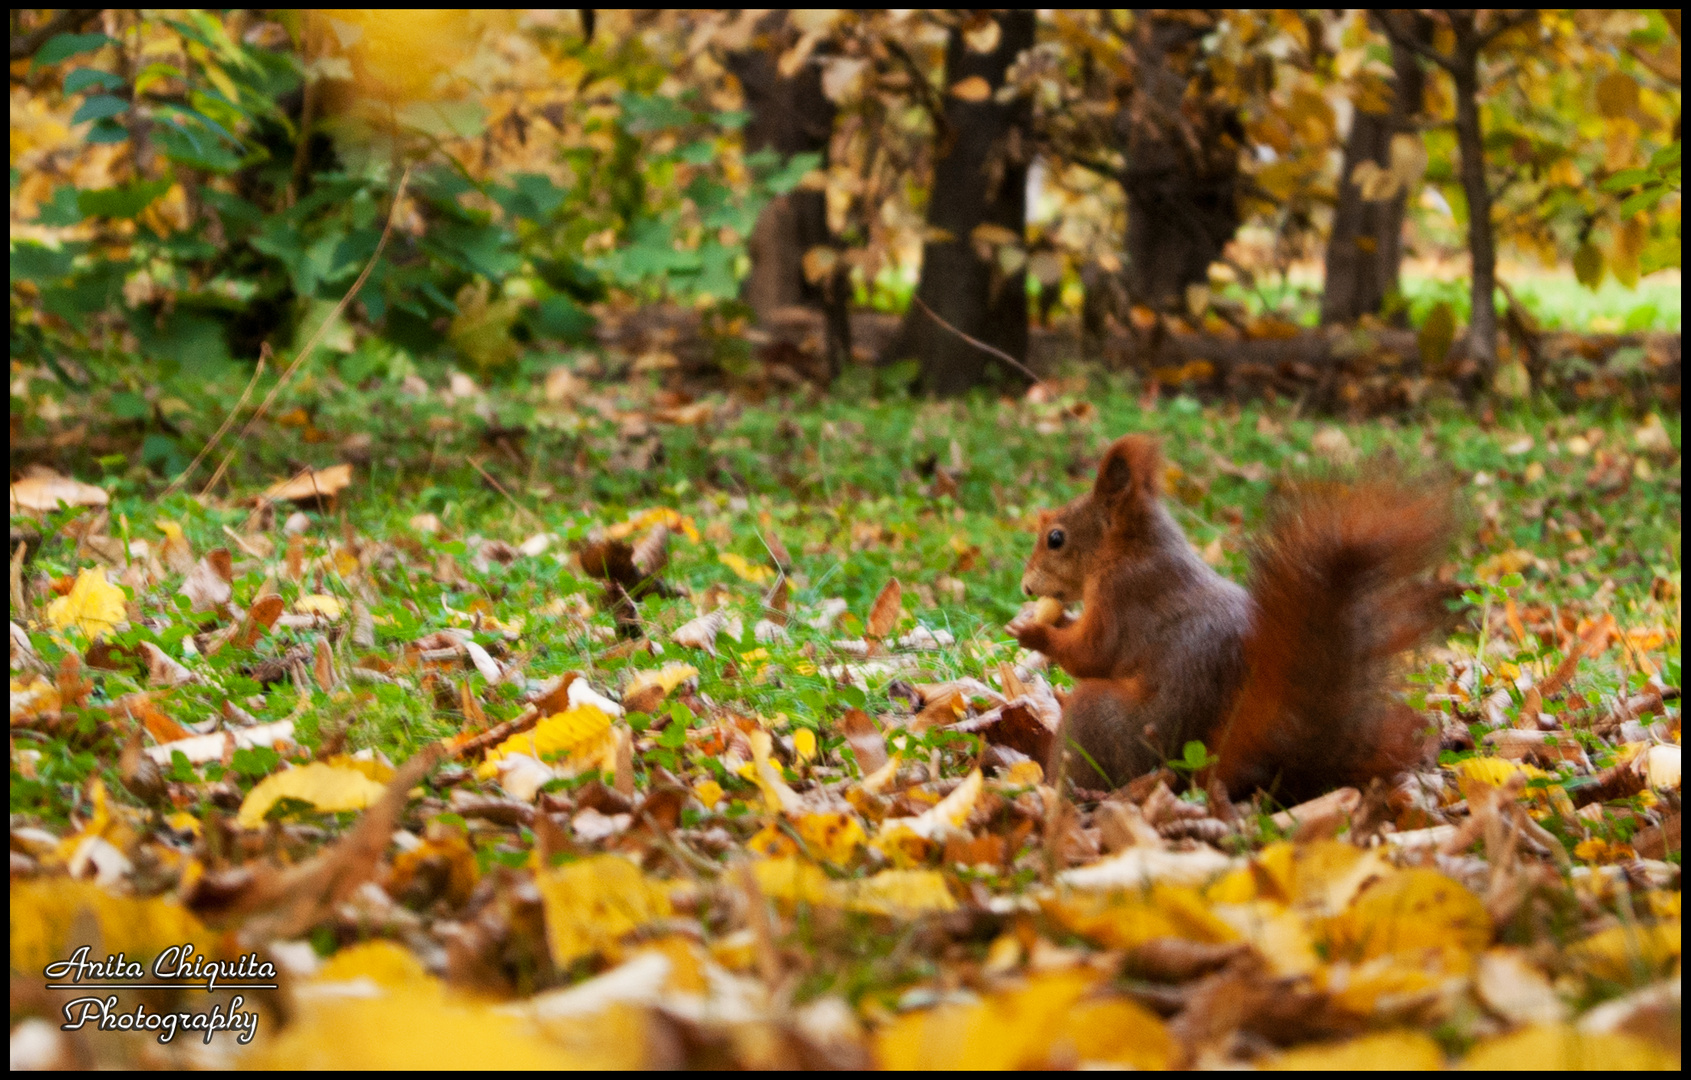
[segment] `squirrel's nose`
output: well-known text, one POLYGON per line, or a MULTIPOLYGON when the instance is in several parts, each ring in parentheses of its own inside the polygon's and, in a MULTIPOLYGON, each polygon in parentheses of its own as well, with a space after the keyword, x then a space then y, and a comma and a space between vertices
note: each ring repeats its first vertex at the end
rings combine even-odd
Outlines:
POLYGON ((1031 586, 1024 582, 1023 587, 1024 595, 1031 597, 1033 593, 1031 586))

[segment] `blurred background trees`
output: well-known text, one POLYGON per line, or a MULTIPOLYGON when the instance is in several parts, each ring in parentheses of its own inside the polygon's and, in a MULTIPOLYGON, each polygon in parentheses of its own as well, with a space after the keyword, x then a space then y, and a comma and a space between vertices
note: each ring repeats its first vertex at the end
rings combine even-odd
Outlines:
MULTIPOLYGON (((1565 267, 1589 290, 1679 265, 1680 28, 1678 11, 887 11, 309 12, 19 9, 12 12, 11 355, 77 387, 98 388, 121 417, 167 420, 148 379, 241 379, 265 342, 285 354, 345 292, 375 251, 400 174, 413 171, 389 246, 327 350, 341 380, 398 379, 442 357, 484 378, 518 370, 525 354, 570 355, 635 313, 658 307, 695 313, 713 361, 732 379, 760 362, 745 347, 782 319, 814 322, 822 378, 878 361, 941 394, 1024 377, 935 320, 1023 362, 1032 322, 1071 330, 1077 351, 1122 338, 1129 364, 1171 333, 1233 341, 1311 333, 1316 324, 1417 328, 1421 361, 1476 391, 1539 379, 1526 339, 1578 306, 1538 286, 1565 267), (854 336, 854 310, 903 317, 879 338, 854 336)), ((1678 328, 1678 297, 1638 303, 1615 329, 1678 328)), ((173 455, 165 424, 148 453, 173 455)), ((653 371, 674 362, 659 350, 640 358, 653 371)))

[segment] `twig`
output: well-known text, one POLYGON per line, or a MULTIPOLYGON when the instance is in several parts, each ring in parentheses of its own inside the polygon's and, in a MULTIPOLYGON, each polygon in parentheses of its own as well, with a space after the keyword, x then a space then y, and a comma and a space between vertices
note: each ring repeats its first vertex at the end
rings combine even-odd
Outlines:
POLYGON ((464 757, 484 750, 500 743, 510 737, 528 730, 536 726, 541 718, 539 709, 531 704, 515 718, 497 725, 452 748, 451 754, 455 757, 464 757))
POLYGON ((261 344, 260 355, 253 374, 241 396, 220 427, 192 461, 167 487, 159 498, 166 498, 180 488, 227 433, 234 421, 246 404, 271 357, 271 347, 267 341, 261 344))
POLYGON ((102 9, 62 9, 46 23, 20 36, 10 40, 10 60, 14 62, 31 57, 47 40, 61 33, 75 33, 88 23, 99 17, 102 9))
MULTIPOLYGON (((245 440, 256 424, 266 413, 276 397, 310 355, 327 331, 342 315, 366 282, 380 258, 392 233, 411 172, 409 166, 402 175, 396 188, 387 218, 376 248, 360 275, 279 378, 242 430, 241 441, 245 440)), ((228 468, 238 447, 238 443, 225 457, 212 477, 202 489, 202 496, 210 492, 221 479, 228 468)))
POLYGON ((958 329, 936 313, 918 296, 912 295, 912 302, 943 328, 967 343, 986 352, 1024 374, 1034 383, 1041 382, 1040 377, 1025 365, 1007 353, 991 345, 969 335, 958 329))
POLYGON ((520 513, 527 515, 538 526, 545 530, 546 524, 533 513, 519 503, 497 480, 484 470, 474 458, 469 458, 468 463, 509 502, 520 513))

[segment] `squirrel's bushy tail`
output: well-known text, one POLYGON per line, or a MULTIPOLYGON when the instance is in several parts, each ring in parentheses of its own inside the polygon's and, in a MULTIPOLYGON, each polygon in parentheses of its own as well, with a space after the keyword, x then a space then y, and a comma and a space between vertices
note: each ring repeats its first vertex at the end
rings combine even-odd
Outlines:
POLYGON ((1235 795, 1260 787, 1288 805, 1340 784, 1360 784, 1414 765, 1428 745, 1426 723, 1396 698, 1395 658, 1443 621, 1442 589, 1421 580, 1447 546, 1455 527, 1450 499, 1443 489, 1394 480, 1376 480, 1354 485, 1313 484, 1296 491, 1275 510, 1253 559, 1250 593, 1256 607, 1245 646, 1246 677, 1218 746, 1220 778, 1235 795))

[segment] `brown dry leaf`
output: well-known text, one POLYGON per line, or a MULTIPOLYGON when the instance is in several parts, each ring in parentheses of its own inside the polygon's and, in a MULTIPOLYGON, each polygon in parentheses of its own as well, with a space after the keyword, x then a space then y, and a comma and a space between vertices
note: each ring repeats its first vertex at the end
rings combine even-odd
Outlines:
POLYGON ((160 518, 155 525, 166 535, 159 551, 161 562, 173 573, 186 574, 190 572, 194 564, 191 547, 179 523, 160 518))
POLYGON ((43 513, 55 511, 62 505, 73 506, 105 506, 110 502, 107 493, 101 488, 42 470, 28 475, 11 484, 11 507, 13 513, 43 513))
POLYGON ((338 681, 336 676, 332 652, 326 639, 320 636, 316 638, 313 655, 313 674, 320 688, 326 691, 332 690, 338 681))
POLYGON ((285 608, 285 603, 280 595, 272 593, 255 599, 251 605, 234 639, 234 644, 239 648, 251 648, 263 634, 273 627, 285 608))
POLYGON ((189 598, 194 612, 217 611, 231 600, 233 575, 231 556, 227 548, 218 548, 208 553, 197 562, 189 573, 178 593, 189 598))
POLYGON ((864 638, 871 643, 884 639, 896 626, 902 613, 901 605, 902 589, 898 578, 891 578, 880 592, 873 604, 866 622, 864 638))
POLYGON ((884 738, 868 714, 859 709, 849 708, 840 720, 839 729, 854 752, 860 771, 866 776, 886 766, 888 758, 884 738))
POLYGON ((141 642, 141 648, 148 670, 148 684, 157 687, 170 687, 184 684, 193 680, 194 676, 189 669, 163 652, 157 645, 151 642, 141 642))
POLYGON ((643 577, 651 577, 656 575, 667 565, 670 530, 667 525, 660 523, 652 527, 632 549, 632 562, 643 577))
POLYGON ((332 497, 350 485, 352 478, 352 466, 348 464, 337 464, 321 470, 307 469, 290 479, 276 483, 264 493, 263 498, 272 501, 286 500, 300 502, 332 497))
POLYGON ((218 896, 214 883, 202 877, 205 887, 190 889, 185 901, 192 907, 196 897, 235 916, 248 915, 245 930, 252 938, 296 936, 319 921, 337 904, 375 876, 411 790, 448 752, 442 743, 433 743, 412 757, 395 774, 380 797, 341 839, 305 862, 280 871, 264 865, 229 896, 218 896))

